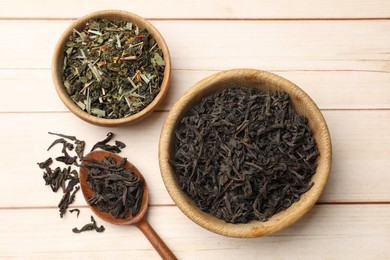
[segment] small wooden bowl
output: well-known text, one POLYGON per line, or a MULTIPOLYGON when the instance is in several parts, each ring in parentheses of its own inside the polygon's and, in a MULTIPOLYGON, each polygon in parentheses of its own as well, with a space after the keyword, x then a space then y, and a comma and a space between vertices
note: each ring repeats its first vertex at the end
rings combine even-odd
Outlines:
POLYGON ((105 10, 92 13, 84 16, 78 19, 69 26, 62 34, 55 48, 52 60, 52 76, 55 88, 60 98, 68 109, 78 117, 90 123, 101 126, 117 126, 125 124, 135 123, 146 117, 148 115, 158 106, 166 94, 170 78, 171 64, 169 50, 162 36, 154 26, 145 19, 137 15, 128 12, 116 10, 105 10), (116 119, 112 119, 100 118, 89 114, 78 107, 69 96, 65 89, 62 78, 62 71, 64 56, 64 49, 73 29, 81 30, 90 19, 96 19, 99 18, 104 18, 112 20, 116 20, 132 22, 140 28, 149 30, 148 31, 156 41, 163 52, 165 63, 164 77, 160 87, 160 91, 153 101, 149 105, 139 112, 133 115, 127 117, 116 119))
POLYGON ((168 191, 177 206, 193 221, 199 225, 211 231, 225 236, 236 237, 257 237, 271 234, 285 228, 299 219, 315 204, 323 190, 329 176, 331 165, 331 140, 325 120, 319 109, 310 97, 301 89, 289 81, 272 73, 253 69, 235 69, 214 74, 198 82, 177 101, 168 115, 161 132, 159 148, 159 162, 163 180, 168 191), (298 113, 308 118, 310 127, 313 131, 314 137, 317 143, 320 154, 317 160, 318 166, 312 180, 315 184, 309 191, 302 195, 299 201, 293 204, 287 209, 273 216, 267 222, 254 221, 244 224, 234 224, 228 223, 200 210, 188 196, 183 192, 178 184, 177 178, 173 168, 169 162, 173 157, 175 137, 174 133, 181 119, 189 109, 199 102, 203 97, 219 91, 234 84, 242 86, 255 86, 261 89, 266 89, 284 91, 289 94, 294 107, 298 113))

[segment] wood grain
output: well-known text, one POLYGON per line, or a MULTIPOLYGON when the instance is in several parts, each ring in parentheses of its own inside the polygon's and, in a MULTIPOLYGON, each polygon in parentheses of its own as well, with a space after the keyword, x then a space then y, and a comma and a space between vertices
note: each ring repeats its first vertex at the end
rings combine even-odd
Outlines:
POLYGON ((255 0, 243 0, 239 2, 232 0, 197 1, 185 0, 174 0, 162 2, 157 0, 145 0, 141 2, 135 1, 129 2, 125 0, 115 0, 109 1, 99 0, 95 0, 93 5, 84 1, 70 0, 62 2, 54 2, 42 0, 17 0, 12 2, 6 0, 2 5, 0 12, 0 17, 5 18, 50 18, 55 19, 76 18, 97 10, 115 9, 133 12, 148 18, 159 19, 277 19, 300 19, 359 18, 389 18, 390 3, 386 0, 378 0, 374 1, 366 0, 334 0, 322 1, 296 0, 292 5, 290 0, 275 1, 271 0, 253 1, 255 0))
MULTIPOLYGON (((222 257, 226 259, 259 259, 257 257, 279 259, 293 258, 306 259, 320 258, 335 259, 345 255, 357 259, 385 259, 390 257, 390 251, 388 247, 390 240, 389 230, 390 226, 390 205, 320 205, 314 207, 305 217, 290 227, 272 236, 252 239, 233 239, 214 234, 199 227, 183 215, 177 207, 151 207, 149 216, 150 222, 179 259, 218 259, 222 257)), ((98 225, 104 224, 107 230, 103 233, 89 232, 74 235, 70 230, 75 226, 80 227, 90 221, 91 210, 87 209, 81 209, 80 217, 70 214, 60 219, 55 209, 11 209, 9 210, 0 210, 0 222, 9 224, 0 226, 0 257, 11 258, 66 258, 71 257, 84 258, 128 258, 159 259, 157 254, 147 240, 137 228, 132 226, 119 226, 105 223, 96 217, 98 225), (18 243, 18 250, 13 248, 18 243)))
MULTIPOLYGON (((166 40, 171 55, 172 69, 221 70, 236 68, 252 68, 266 70, 360 70, 390 72, 390 54, 389 50, 390 34, 390 20, 370 21, 307 21, 303 23, 299 21, 173 21, 161 20, 152 22, 166 40)), ((48 22, 43 20, 0 20, 0 28, 6 28, 4 33, 0 34, 0 41, 2 45, 0 52, 0 68, 50 68, 50 63, 55 44, 62 33, 72 21, 52 21, 48 22)))
MULTIPOLYGON (((272 71, 295 83, 308 93, 321 109, 390 109, 390 73, 378 72, 352 71, 332 71, 272 71)), ((0 113, 9 112, 64 112, 69 110, 63 104, 56 93, 51 79, 50 70, 46 69, 33 70, 27 69, 0 69, 0 109, 0 113), (17 97, 17 102, 11 97, 17 97)), ((196 70, 174 70, 171 74, 171 83, 166 97, 157 109, 160 110, 169 110, 177 99, 189 88, 197 82, 205 77, 218 71, 196 70)))

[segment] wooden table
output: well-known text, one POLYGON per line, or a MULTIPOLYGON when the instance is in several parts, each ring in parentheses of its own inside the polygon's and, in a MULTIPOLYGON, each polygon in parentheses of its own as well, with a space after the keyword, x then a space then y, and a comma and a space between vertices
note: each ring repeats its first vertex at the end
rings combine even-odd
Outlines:
POLYGON ((73 206, 82 209, 79 218, 69 212, 61 220, 57 206, 62 194, 55 194, 43 183, 42 172, 35 163, 48 158, 47 148, 55 137, 47 135, 48 131, 70 134, 86 140, 88 149, 110 131, 129 146, 122 152, 144 173, 150 189, 150 223, 180 259, 236 259, 291 258, 390 259, 390 0, 334 0, 322 1, 254 0, 236 1, 232 0, 198 1, 181 0, 161 1, 75 1, 14 0, 2 2, 0 10, 0 120, 1 149, 0 156, 0 258, 60 258, 159 259, 158 255, 147 240, 136 227, 110 225, 98 219, 98 223, 107 226, 104 233, 88 232, 74 235, 71 229, 88 223, 92 213, 79 192, 73 206), (167 192, 160 176, 157 153, 160 130, 169 110, 177 98, 199 80, 218 71, 241 67, 256 68, 274 72, 294 82, 308 93, 322 110, 331 132, 334 152, 332 172, 326 190, 317 205, 302 219, 292 226, 274 235, 253 239, 228 238, 206 231, 189 220, 174 204, 167 192), (104 9, 119 9, 134 12, 150 20, 164 36, 170 49, 173 68, 169 93, 164 102, 150 117, 136 125, 110 129, 93 126, 78 119, 66 109, 56 94, 51 79, 51 59, 55 43, 64 29, 75 19, 90 12, 104 9))

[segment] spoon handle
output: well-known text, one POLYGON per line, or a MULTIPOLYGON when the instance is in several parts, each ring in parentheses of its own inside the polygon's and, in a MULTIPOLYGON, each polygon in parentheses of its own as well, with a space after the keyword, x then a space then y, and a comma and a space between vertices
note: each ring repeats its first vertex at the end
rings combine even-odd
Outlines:
POLYGON ((177 259, 170 249, 167 246, 161 239, 148 222, 145 218, 142 218, 136 225, 144 234, 162 258, 163 260, 168 259, 170 260, 177 259))

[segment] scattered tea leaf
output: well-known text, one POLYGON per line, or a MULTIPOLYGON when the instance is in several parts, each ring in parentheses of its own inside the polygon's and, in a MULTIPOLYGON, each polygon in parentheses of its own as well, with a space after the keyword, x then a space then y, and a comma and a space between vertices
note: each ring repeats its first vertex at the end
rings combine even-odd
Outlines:
POLYGON ((83 156, 84 151, 85 147, 85 141, 76 140, 75 142, 76 146, 75 150, 77 155, 80 160, 83 156))
POLYGON ((64 194, 61 200, 58 205, 58 206, 60 210, 60 217, 62 218, 63 216, 66 212, 66 210, 70 204, 74 202, 76 192, 80 189, 80 186, 77 186, 72 193, 69 191, 65 193, 64 194))
POLYGON ((51 165, 53 161, 51 157, 49 158, 43 162, 38 163, 38 166, 42 169, 44 169, 51 165))
POLYGON ((74 136, 66 135, 57 133, 49 132, 48 132, 49 134, 54 135, 68 139, 72 141, 76 141, 78 139, 74 136))
POLYGON ((119 153, 121 152, 120 148, 114 145, 112 145, 106 144, 113 138, 114 134, 111 132, 109 132, 104 140, 98 142, 92 147, 91 151, 95 150, 96 149, 100 149, 115 153, 119 153))
MULTIPOLYGON (((73 166, 68 166, 64 168, 57 167, 53 170, 49 167, 53 162, 52 158, 48 158, 47 160, 37 163, 40 168, 44 169, 43 176, 46 185, 50 186, 53 192, 57 192, 62 187, 63 196, 58 204, 61 219, 69 207, 69 206, 75 199, 76 194, 81 187, 77 185, 80 183, 78 173, 77 171, 71 168, 73 166)), ((84 160, 83 155, 85 147, 85 141, 78 140, 75 136, 66 135, 62 134, 49 132, 49 134, 58 136, 62 138, 57 139, 49 146, 48 151, 55 145, 60 143, 64 146, 62 150, 63 156, 56 157, 56 160, 71 165, 80 166, 77 162, 77 157, 84 160), (75 152, 78 156, 71 156, 66 152, 72 150, 75 144, 75 152), (74 142, 74 145, 70 142, 66 141, 67 139, 74 142)), ((98 163, 96 167, 106 167, 102 170, 120 171, 126 162, 125 158, 114 165, 104 166, 98 163)), ((89 228, 95 229, 99 232, 104 231, 104 226, 97 227, 93 219, 91 224, 83 229, 83 231, 89 228)), ((114 134, 109 132, 104 140, 97 143, 99 144, 106 145, 113 138, 114 134)), ((120 141, 116 141, 114 148, 119 149, 118 147, 124 148, 126 145, 120 141)), ((80 211, 77 209, 72 209, 68 211, 71 213, 76 211, 78 218, 80 211)), ((82 232, 81 230, 75 229, 74 233, 82 232)), ((96 164, 93 161, 91 165, 96 164)))
POLYGON ((76 227, 71 230, 75 233, 80 233, 82 232, 96 230, 96 232, 101 233, 99 232, 104 232, 105 228, 102 224, 99 228, 97 225, 95 220, 92 215, 91 218, 91 223, 89 223, 85 225, 80 229, 79 229, 76 227))
POLYGON ((68 211, 71 213, 76 212, 77 212, 77 215, 76 215, 78 219, 79 213, 80 215, 80 210, 78 209, 72 209, 68 211))
POLYGON ((116 146, 121 149, 125 148, 126 146, 123 142, 116 140, 115 143, 116 146))

